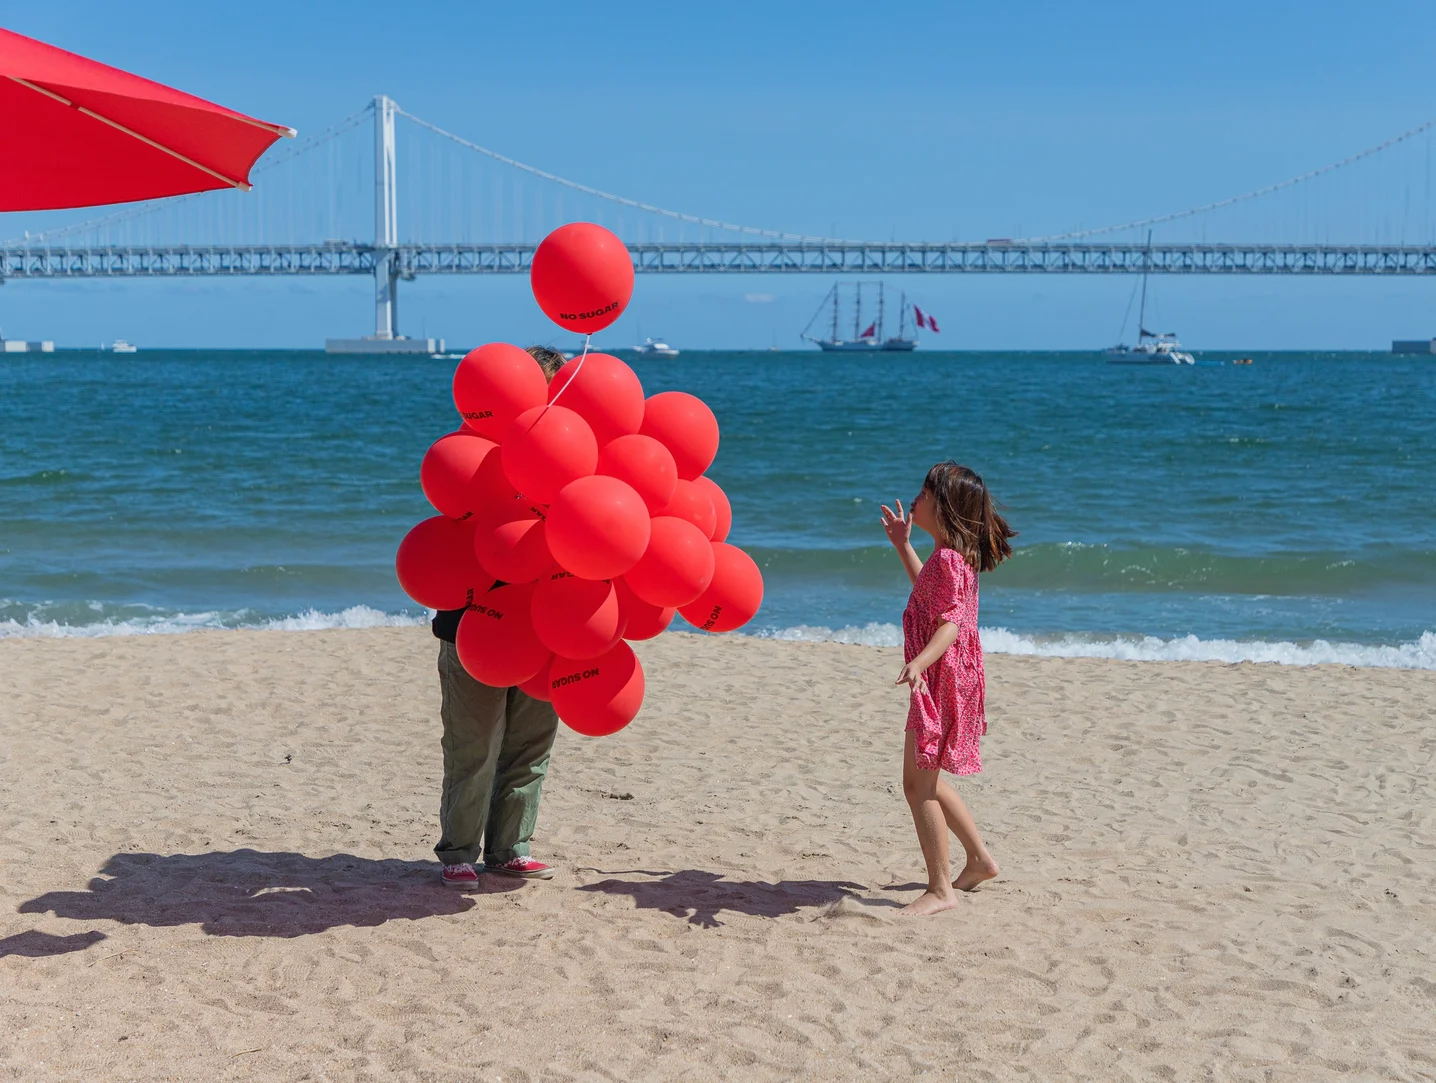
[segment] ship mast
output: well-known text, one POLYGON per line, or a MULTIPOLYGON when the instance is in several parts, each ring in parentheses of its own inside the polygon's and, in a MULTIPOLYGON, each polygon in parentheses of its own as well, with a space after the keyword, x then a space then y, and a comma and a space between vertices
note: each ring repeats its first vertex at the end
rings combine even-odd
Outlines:
POLYGON ((1139 345, 1147 336, 1145 329, 1145 302, 1147 291, 1148 273, 1151 256, 1151 240, 1152 232, 1149 228, 1147 236, 1147 242, 1142 281, 1141 300, 1139 310, 1139 345))
POLYGON ((833 301, 832 320, 832 325, 830 341, 838 342, 839 296, 837 283, 832 288, 831 296, 833 301))
POLYGON ((862 283, 858 282, 855 287, 856 295, 854 322, 853 341, 860 341, 861 303, 861 287, 862 283))
POLYGON ((880 345, 884 340, 883 324, 885 295, 883 283, 879 281, 878 319, 877 317, 877 341, 880 345))

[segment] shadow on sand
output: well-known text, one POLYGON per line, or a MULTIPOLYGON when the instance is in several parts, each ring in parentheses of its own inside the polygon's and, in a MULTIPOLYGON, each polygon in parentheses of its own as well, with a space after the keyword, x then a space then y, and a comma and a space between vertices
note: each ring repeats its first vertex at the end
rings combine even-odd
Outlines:
POLYGON ((338 926, 376 926, 395 919, 412 920, 464 912, 473 907, 472 896, 517 890, 523 881, 492 875, 481 876, 477 887, 461 893, 439 883, 434 862, 368 859, 342 853, 319 859, 291 852, 270 853, 244 849, 236 851, 170 855, 123 853, 112 856, 84 891, 53 891, 20 905, 19 913, 48 913, 80 921, 106 920, 163 927, 197 923, 208 935, 293 937, 317 933, 338 926))
POLYGON ((609 879, 578 887, 580 891, 630 896, 638 909, 655 909, 686 917, 689 923, 708 928, 722 926, 717 914, 723 911, 768 918, 794 914, 805 908, 825 907, 847 900, 867 906, 899 906, 889 900, 860 898, 856 893, 867 890, 866 885, 845 881, 808 880, 780 881, 776 883, 727 880, 720 874, 698 870, 686 870, 668 873, 639 870, 625 870, 606 874, 612 876, 643 876, 656 878, 643 880, 609 879))
POLYGON ((105 939, 105 934, 95 930, 64 936, 55 935, 36 930, 30 930, 0 939, 0 958, 11 956, 42 958, 81 951, 105 939))

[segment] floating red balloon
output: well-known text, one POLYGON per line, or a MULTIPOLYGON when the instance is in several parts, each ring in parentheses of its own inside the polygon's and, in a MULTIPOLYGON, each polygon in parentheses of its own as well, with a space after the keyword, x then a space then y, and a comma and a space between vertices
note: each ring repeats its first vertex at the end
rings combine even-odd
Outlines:
POLYGON ((577 413, 589 423, 600 447, 619 437, 638 433, 645 413, 645 400, 639 378, 628 365, 616 357, 601 353, 590 353, 565 364, 551 380, 548 401, 553 402, 562 397, 562 404, 577 413))
POLYGON ((732 511, 730 502, 721 487, 706 475, 695 479, 694 483, 711 499, 716 514, 716 527, 710 539, 716 542, 726 541, 731 530, 732 520, 732 511))
POLYGON ((563 406, 544 405, 524 412, 511 423, 503 439, 501 451, 504 472, 513 486, 532 500, 546 504, 551 502, 562 488, 574 480, 592 475, 597 464, 598 446, 591 428, 579 415, 563 406))
POLYGON ((469 604, 476 592, 480 592, 490 584, 474 555, 473 547, 474 527, 471 523, 436 515, 421 522, 411 529, 398 546, 395 561, 396 574, 401 587, 410 598, 426 607, 436 609, 456 609, 469 604))
POLYGON ((467 427, 484 436, 497 441, 503 438, 510 423, 521 413, 547 401, 547 380, 538 362, 524 350, 506 343, 491 343, 471 351, 457 366, 453 379, 453 396, 455 404, 467 427))
POLYGON ((461 618, 456 637, 457 654, 466 671, 477 681, 495 687, 515 686, 536 676, 548 662, 552 653, 538 638, 532 626, 530 610, 534 588, 532 584, 515 584, 494 588, 478 596, 461 618))
POLYGON ((635 434, 619 437, 605 445, 600 450, 596 473, 614 477, 629 484, 639 493, 651 514, 659 514, 672 498, 674 487, 677 480, 677 469, 671 453, 663 444, 651 437, 635 434))
POLYGON ((672 622, 676 612, 676 608, 653 606, 637 597, 627 583, 624 577, 613 581, 625 618, 624 638, 631 641, 651 639, 665 631, 672 622))
POLYGON ((577 732, 590 736, 604 736, 618 731, 632 721, 641 706, 645 688, 642 667, 628 643, 621 642, 597 659, 578 660, 555 657, 549 672, 549 683, 553 705, 560 719, 577 732))
POLYGON ((551 692, 548 684, 551 661, 546 663, 536 676, 518 684, 519 690, 535 699, 547 702, 551 702, 551 692))
POLYGON ((491 524, 477 524, 474 536, 474 550, 479 563, 494 579, 517 584, 533 582, 556 565, 546 543, 544 521, 531 517, 517 517, 512 519, 491 524))
POLYGON ((713 577, 715 565, 713 547, 704 533, 696 526, 684 519, 666 516, 652 518, 650 542, 643 556, 623 577, 627 585, 638 598, 654 606, 665 607, 684 606, 696 600, 708 587, 713 577))
POLYGON ((692 480, 703 474, 713 462, 719 446, 719 427, 715 417, 707 405, 695 396, 683 392, 671 391, 653 395, 646 401, 644 418, 640 431, 661 441, 674 455, 679 479, 692 480))
POLYGON ((533 256, 530 275, 532 291, 539 306, 549 318, 563 328, 584 334, 596 332, 612 324, 626 308, 633 290, 634 273, 631 255, 615 234, 593 223, 579 222, 562 226, 550 233, 539 245, 533 256))
POLYGON ((479 499, 474 483, 475 476, 497 444, 470 431, 461 430, 443 436, 428 449, 421 464, 420 473, 421 486, 427 499, 442 514, 455 519, 467 519, 478 509, 479 499))
POLYGON ((552 554, 562 568, 584 579, 611 579, 627 572, 642 556, 648 545, 650 534, 650 519, 644 501, 630 485, 612 477, 594 475, 573 481, 559 492, 548 511, 546 538, 552 554))
POLYGON ((691 523, 703 532, 705 538, 711 539, 716 531, 718 520, 716 509, 706 489, 693 481, 680 480, 675 483, 674 493, 668 504, 656 514, 680 518, 691 523))
POLYGON ((624 631, 624 618, 618 596, 609 581, 580 579, 567 572, 553 572, 540 580, 535 588, 531 613, 534 629, 540 640, 555 653, 568 659, 592 659, 606 653, 621 639, 624 631))
POLYGON ((713 543, 715 571, 708 589, 696 601, 678 610, 684 619, 699 629, 712 632, 731 631, 747 623, 760 609, 763 593, 763 582, 760 570, 750 556, 742 550, 727 543, 713 543))

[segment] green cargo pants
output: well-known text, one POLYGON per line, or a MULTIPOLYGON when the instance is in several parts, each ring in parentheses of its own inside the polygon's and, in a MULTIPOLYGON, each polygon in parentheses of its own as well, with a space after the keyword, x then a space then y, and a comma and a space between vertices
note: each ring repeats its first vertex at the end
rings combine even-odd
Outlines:
POLYGON ((518 689, 493 687, 478 682, 463 669, 453 643, 441 641, 438 662, 442 696, 441 708, 444 776, 440 810, 441 838, 434 850, 442 864, 477 863, 480 857, 492 865, 528 855, 539 809, 541 790, 559 720, 550 703, 534 699, 518 689))

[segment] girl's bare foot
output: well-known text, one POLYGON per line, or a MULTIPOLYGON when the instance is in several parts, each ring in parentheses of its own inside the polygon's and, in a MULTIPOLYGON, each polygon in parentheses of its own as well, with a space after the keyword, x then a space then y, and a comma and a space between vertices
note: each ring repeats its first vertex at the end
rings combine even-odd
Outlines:
POLYGON ((995 861, 989 857, 982 861, 969 860, 957 878, 952 882, 952 887, 961 891, 971 891, 981 883, 999 876, 1000 868, 995 861))
POLYGON ((903 908, 902 913, 913 916, 926 916, 950 909, 957 905, 957 896, 951 893, 937 894, 929 890, 916 900, 903 908))

